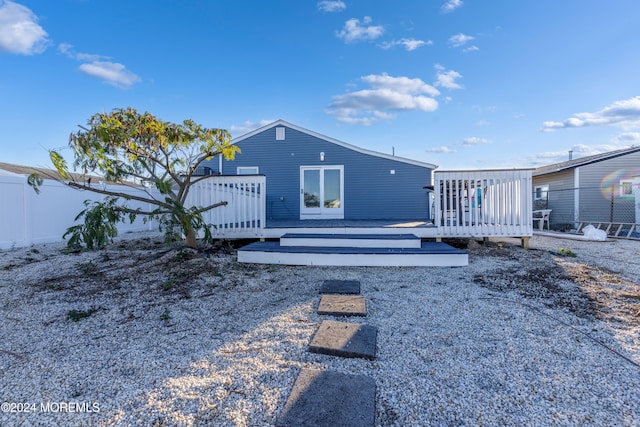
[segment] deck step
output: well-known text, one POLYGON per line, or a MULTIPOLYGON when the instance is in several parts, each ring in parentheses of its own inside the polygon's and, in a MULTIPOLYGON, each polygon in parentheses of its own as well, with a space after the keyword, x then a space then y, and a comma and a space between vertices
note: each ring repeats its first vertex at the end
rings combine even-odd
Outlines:
POLYGON ((282 246, 277 242, 255 242, 243 247, 238 250, 238 262, 264 264, 344 266, 412 266, 439 267, 464 266, 468 265, 468 255, 465 251, 460 250, 441 242, 423 242, 419 248, 366 248, 346 247, 282 246))
POLYGON ((421 248, 421 239, 413 234, 353 234, 287 233, 280 238, 280 246, 324 247, 341 247, 364 248, 421 248))

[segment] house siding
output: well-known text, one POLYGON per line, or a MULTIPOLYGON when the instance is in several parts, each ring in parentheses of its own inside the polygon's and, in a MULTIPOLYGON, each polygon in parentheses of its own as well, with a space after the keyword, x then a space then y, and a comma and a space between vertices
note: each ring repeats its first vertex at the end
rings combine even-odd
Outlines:
POLYGON ((549 185, 549 193, 548 208, 552 210, 550 225, 562 228, 575 222, 574 217, 579 222, 626 222, 631 223, 639 221, 635 216, 634 198, 630 197, 621 197, 619 193, 620 180, 626 180, 640 175, 640 152, 634 152, 571 168, 558 172, 533 176, 533 186, 549 185), (578 196, 578 212, 575 212, 575 200, 578 196), (578 180, 577 186, 574 177, 577 172, 578 180))
POLYGON ((575 185, 574 178, 574 169, 564 171, 540 176, 533 176, 533 188, 543 185, 548 185, 549 190, 547 206, 542 208, 551 209, 550 224, 559 225, 571 225, 574 221, 575 199, 575 194, 574 190, 575 185))
MULTIPOLYGON (((421 166, 359 152, 286 126, 285 140, 276 140, 276 126, 237 142, 241 151, 233 161, 223 160, 222 175, 235 175, 238 166, 259 166, 259 173, 267 176, 267 219, 298 219, 300 215, 300 166, 321 166, 344 165, 344 219, 426 220, 430 217, 428 192, 424 187, 431 184, 431 168, 421 166), (320 160, 320 152, 324 152, 324 161, 320 160)), ((204 164, 217 171, 219 159, 215 158, 204 164)))
POLYGON ((633 177, 640 176, 640 152, 637 152, 580 167, 580 221, 624 222, 632 223, 640 220, 635 218, 634 197, 621 197, 619 192, 620 180, 627 180, 633 177))

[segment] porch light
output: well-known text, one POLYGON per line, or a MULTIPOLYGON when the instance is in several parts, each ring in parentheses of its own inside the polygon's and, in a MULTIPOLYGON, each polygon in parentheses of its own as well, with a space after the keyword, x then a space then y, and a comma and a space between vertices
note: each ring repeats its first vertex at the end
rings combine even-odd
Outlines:
POLYGON ((324 161, 325 159, 325 154, 324 152, 320 152, 320 161, 324 161))

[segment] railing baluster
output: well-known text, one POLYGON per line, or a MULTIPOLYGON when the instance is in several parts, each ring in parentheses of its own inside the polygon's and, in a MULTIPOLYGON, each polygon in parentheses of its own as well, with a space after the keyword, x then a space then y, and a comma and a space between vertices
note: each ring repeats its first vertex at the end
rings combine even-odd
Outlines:
POLYGON ((516 237, 531 236, 532 229, 531 211, 532 207, 531 194, 532 179, 530 170, 504 170, 500 171, 434 171, 435 213, 434 222, 438 229, 437 236, 456 237, 472 237, 509 236, 516 237))

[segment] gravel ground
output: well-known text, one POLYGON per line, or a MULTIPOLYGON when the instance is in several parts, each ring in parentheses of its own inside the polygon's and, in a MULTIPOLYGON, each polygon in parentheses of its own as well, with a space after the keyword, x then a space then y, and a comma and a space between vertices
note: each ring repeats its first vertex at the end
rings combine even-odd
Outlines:
POLYGON ((0 400, 0 426, 22 425, 273 426, 301 368, 316 368, 369 376, 377 382, 376 425, 580 425, 640 425, 640 241, 588 242, 533 236, 529 252, 517 246, 518 239, 469 244, 469 267, 452 268, 348 268, 241 265, 234 261, 234 249, 227 246, 201 252, 168 250, 155 235, 128 235, 102 251, 62 254, 60 245, 46 245, 0 252, 0 400), (321 320, 332 318, 315 314, 320 286, 325 279, 359 280, 369 308, 366 323, 379 327, 376 360, 348 359, 310 353, 306 349, 321 320), (568 248, 576 257, 558 255, 559 248, 568 248))

